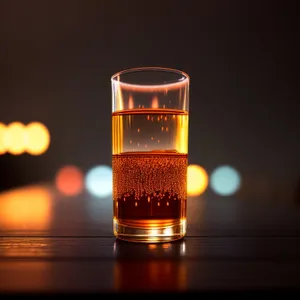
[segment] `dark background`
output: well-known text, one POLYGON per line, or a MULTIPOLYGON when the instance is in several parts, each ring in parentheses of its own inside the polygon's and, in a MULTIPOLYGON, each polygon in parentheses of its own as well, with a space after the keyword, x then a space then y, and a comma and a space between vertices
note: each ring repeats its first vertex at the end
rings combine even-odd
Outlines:
POLYGON ((0 156, 0 190, 36 182, 53 180, 58 169, 67 164, 74 164, 85 172, 97 164, 111 164, 111 95, 110 78, 115 72, 128 68, 142 66, 159 66, 181 69, 191 76, 190 103, 189 163, 201 164, 209 173, 219 165, 228 164, 237 169, 242 177, 242 187, 239 193, 240 197, 287 201, 299 199, 300 169, 300 148, 297 62, 298 50, 296 46, 299 33, 295 20, 297 10, 287 1, 89 1, 22 1, 0 1, 0 122, 7 124, 13 121, 26 123, 38 120, 48 126, 51 136, 51 145, 46 154, 37 157, 28 155, 12 156, 8 154, 0 156))

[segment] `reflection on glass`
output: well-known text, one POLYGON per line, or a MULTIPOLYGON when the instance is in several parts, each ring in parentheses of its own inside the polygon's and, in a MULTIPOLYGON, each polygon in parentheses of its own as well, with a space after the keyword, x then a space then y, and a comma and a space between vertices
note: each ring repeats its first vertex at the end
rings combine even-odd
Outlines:
POLYGON ((116 290, 121 291, 141 290, 146 291, 182 291, 186 289, 187 283, 187 271, 185 261, 180 260, 181 257, 185 255, 185 249, 186 245, 184 240, 176 243, 164 243, 160 244, 156 243, 146 245, 140 244, 131 245, 127 243, 116 241, 113 249, 116 260, 114 267, 114 286, 116 290), (136 247, 134 252, 132 247, 136 247))
POLYGON ((4 192, 0 194, 0 228, 6 230, 44 230, 49 227, 51 219, 51 195, 48 189, 42 187, 34 186, 33 187, 23 188, 11 191, 4 192))

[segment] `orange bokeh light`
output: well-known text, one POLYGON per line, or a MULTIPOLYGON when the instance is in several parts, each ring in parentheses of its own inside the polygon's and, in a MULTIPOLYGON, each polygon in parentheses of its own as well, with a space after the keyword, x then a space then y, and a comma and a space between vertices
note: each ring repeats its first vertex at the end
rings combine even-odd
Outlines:
POLYGON ((83 175, 79 168, 75 166, 64 166, 64 167, 60 169, 56 175, 55 181, 56 187, 61 193, 67 196, 74 196, 80 193, 83 189, 83 175))
POLYGON ((3 141, 5 146, 10 154, 17 155, 22 154, 25 150, 25 125, 19 122, 11 122, 7 127, 7 128, 4 133, 3 141))
POLYGON ((50 135, 48 129, 42 124, 38 122, 32 122, 26 126, 25 137, 26 148, 26 152, 32 155, 40 155, 44 153, 48 148, 50 143, 50 135))
POLYGON ((0 228, 7 230, 43 230, 49 227, 51 219, 51 201, 52 199, 51 194, 47 188, 33 186, 32 187, 22 188, 11 191, 4 192, 0 194, 0 228))
POLYGON ((1 123, 0 124, 0 155, 3 154, 5 154, 7 152, 7 148, 4 142, 4 139, 5 133, 7 129, 6 130, 6 125, 5 125, 1 123))

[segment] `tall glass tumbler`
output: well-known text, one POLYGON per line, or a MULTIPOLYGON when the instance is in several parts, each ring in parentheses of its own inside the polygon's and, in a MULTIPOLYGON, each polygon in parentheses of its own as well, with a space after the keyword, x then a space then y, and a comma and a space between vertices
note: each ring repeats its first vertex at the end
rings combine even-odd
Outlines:
POLYGON ((178 70, 154 67, 144 67, 125 70, 112 76, 112 158, 113 180, 113 227, 115 236, 120 239, 135 242, 164 242, 176 240, 182 238, 186 232, 187 182, 188 148, 188 120, 189 98, 189 76, 178 70))

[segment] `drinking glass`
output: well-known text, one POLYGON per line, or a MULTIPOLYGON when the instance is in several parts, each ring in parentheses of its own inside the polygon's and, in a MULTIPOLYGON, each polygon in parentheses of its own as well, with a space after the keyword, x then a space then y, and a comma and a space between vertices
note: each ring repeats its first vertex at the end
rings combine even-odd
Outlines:
POLYGON ((115 236, 120 239, 135 242, 164 242, 176 240, 182 238, 186 233, 187 183, 188 148, 188 121, 189 99, 189 76, 181 71, 173 69, 156 67, 145 67, 125 70, 112 76, 112 159, 113 181, 113 228, 115 236))

